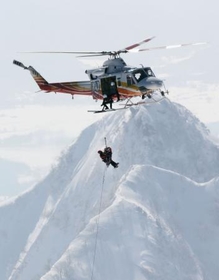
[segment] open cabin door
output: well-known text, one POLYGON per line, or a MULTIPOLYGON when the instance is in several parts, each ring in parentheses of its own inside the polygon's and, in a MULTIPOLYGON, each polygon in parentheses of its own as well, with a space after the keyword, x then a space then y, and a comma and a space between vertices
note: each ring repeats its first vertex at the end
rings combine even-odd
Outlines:
POLYGON ((116 80, 116 76, 109 76, 111 77, 106 77, 101 79, 101 85, 102 95, 109 96, 118 96, 118 92, 116 80))

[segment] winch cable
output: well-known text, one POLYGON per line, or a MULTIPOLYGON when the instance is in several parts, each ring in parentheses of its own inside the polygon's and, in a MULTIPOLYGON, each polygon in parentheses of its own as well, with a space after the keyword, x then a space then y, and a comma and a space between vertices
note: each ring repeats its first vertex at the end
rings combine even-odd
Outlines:
POLYGON ((106 148, 107 146, 107 141, 105 136, 104 139, 106 148))
MULTIPOLYGON (((102 184, 101 189, 100 198, 98 214, 96 225, 96 232, 95 241, 94 252, 92 268, 91 276, 91 280, 93 280, 94 270, 95 262, 96 258, 97 244, 99 230, 100 214, 102 206, 102 201, 103 191, 105 180, 105 176, 107 168, 107 167, 106 165, 104 172, 102 180, 102 184)), ((106 142, 106 137, 105 140, 106 142)))

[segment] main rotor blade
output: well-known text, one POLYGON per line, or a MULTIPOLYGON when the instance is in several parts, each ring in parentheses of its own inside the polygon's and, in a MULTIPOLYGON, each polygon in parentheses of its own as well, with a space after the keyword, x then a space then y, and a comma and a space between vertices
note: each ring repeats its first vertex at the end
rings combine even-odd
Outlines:
POLYGON ((101 53, 101 54, 96 53, 98 54, 94 54, 80 55, 75 57, 89 57, 87 58, 92 57, 96 57, 101 56, 112 55, 112 52, 107 53, 109 52, 105 53, 101 53))
POLYGON ((117 55, 117 54, 129 52, 130 50, 150 41, 154 38, 154 36, 149 38, 143 40, 143 41, 134 44, 124 48, 124 49, 117 51, 68 51, 62 52, 52 51, 46 51, 28 52, 29 53, 44 53, 67 54, 81 54, 86 56, 80 56, 83 57, 96 56, 113 55, 117 55))
POLYGON ((125 48, 118 51, 35 51, 21 52, 23 53, 27 53, 46 54, 80 54, 82 55, 78 57, 90 57, 101 56, 105 56, 107 55, 116 57, 116 56, 121 54, 119 53, 136 52, 149 51, 153 50, 166 49, 176 48, 180 47, 189 46, 193 46, 207 44, 206 42, 196 43, 181 44, 177 45, 164 46, 156 47, 141 49, 134 49, 137 47, 143 44, 148 42, 154 38, 156 37, 150 37, 152 38, 148 38, 140 42, 129 46, 125 48))
POLYGON ((124 53, 129 51, 132 50, 132 49, 137 47, 152 40, 152 39, 156 37, 150 37, 152 38, 148 38, 138 43, 136 43, 127 47, 126 47, 123 49, 118 51, 118 53, 124 53))
POLYGON ((201 42, 197 43, 191 43, 183 44, 175 45, 165 46, 155 47, 143 49, 139 49, 135 51, 137 52, 146 51, 156 50, 163 49, 169 49, 183 47, 188 46, 192 46, 201 45, 208 44, 205 42, 201 42))
POLYGON ((109 55, 113 53, 109 51, 29 51, 27 52, 21 52, 24 53, 30 53, 47 54, 85 54, 90 55, 88 54, 93 55, 109 55))

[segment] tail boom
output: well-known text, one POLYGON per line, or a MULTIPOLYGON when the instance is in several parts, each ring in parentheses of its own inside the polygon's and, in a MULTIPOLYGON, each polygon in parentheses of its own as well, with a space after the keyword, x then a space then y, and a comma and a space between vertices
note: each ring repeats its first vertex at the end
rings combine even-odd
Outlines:
POLYGON ((65 93, 73 95, 75 94, 78 95, 86 95, 91 96, 94 94, 91 90, 91 85, 90 81, 67 82, 61 83, 49 83, 31 66, 27 67, 22 63, 18 61, 14 60, 13 63, 14 64, 26 70, 29 70, 33 78, 41 90, 48 92, 56 92, 65 93))

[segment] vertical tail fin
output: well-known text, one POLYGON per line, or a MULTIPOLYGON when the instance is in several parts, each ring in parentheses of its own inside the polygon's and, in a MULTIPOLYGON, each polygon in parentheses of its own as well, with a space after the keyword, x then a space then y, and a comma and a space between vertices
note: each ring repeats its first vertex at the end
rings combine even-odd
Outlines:
POLYGON ((35 69, 31 66, 27 67, 22 63, 18 61, 14 60, 13 63, 14 64, 26 70, 29 70, 33 78, 40 88, 40 89, 44 89, 44 86, 47 85, 48 85, 48 83, 35 69))
POLYGON ((35 69, 31 66, 29 66, 28 69, 30 72, 33 78, 40 88, 43 89, 42 87, 46 85, 48 85, 48 83, 35 69))

